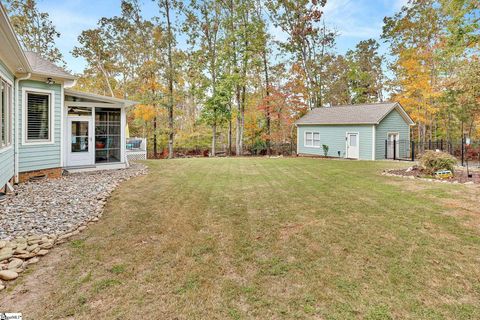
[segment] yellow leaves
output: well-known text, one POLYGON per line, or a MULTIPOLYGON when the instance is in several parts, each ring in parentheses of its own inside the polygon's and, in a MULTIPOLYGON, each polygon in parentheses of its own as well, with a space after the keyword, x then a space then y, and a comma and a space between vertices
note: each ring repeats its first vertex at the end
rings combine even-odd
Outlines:
POLYGON ((435 99, 439 97, 441 93, 435 85, 435 72, 432 63, 432 57, 430 52, 423 52, 413 49, 407 49, 402 51, 396 64, 397 78, 397 84, 401 90, 391 97, 402 104, 402 105, 411 116, 416 123, 428 124, 432 117, 437 111, 435 103, 435 99))
POLYGON ((152 121, 156 114, 156 112, 155 107, 151 105, 146 105, 140 104, 142 105, 137 105, 134 110, 134 116, 136 119, 140 119, 146 122, 152 121))

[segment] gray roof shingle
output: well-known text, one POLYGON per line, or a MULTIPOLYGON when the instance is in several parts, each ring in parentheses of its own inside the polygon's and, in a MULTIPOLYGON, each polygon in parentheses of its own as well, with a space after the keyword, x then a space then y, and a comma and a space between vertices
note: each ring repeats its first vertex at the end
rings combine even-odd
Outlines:
POLYGON ((56 77, 64 79, 75 79, 76 77, 67 72, 53 63, 45 59, 38 54, 34 52, 29 51, 25 51, 25 54, 30 65, 32 69, 33 73, 52 77, 56 77))
MULTIPOLYGON (((387 103, 363 104, 316 108, 312 110, 307 114, 295 122, 297 125, 320 124, 330 125, 339 124, 377 124, 389 113, 396 107, 401 107, 397 102, 389 102, 387 103)), ((405 112, 405 116, 409 118, 405 120, 411 124, 414 124, 405 112)))

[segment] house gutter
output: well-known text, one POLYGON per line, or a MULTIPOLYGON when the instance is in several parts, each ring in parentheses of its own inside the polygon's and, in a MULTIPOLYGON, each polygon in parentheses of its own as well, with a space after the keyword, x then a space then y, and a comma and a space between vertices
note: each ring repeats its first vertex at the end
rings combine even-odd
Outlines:
POLYGON ((32 74, 28 72, 27 76, 20 78, 15 79, 15 106, 14 118, 15 126, 14 125, 15 131, 15 137, 14 160, 14 167, 15 179, 15 183, 18 184, 19 180, 19 131, 20 123, 18 118, 20 108, 19 103, 19 85, 20 81, 22 81, 30 79, 32 74))

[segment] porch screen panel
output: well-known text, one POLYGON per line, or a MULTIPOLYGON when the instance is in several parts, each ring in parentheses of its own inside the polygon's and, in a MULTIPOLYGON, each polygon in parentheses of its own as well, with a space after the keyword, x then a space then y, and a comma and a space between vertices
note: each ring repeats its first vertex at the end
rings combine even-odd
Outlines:
POLYGON ((50 95, 48 94, 27 93, 27 140, 31 141, 40 140, 50 140, 50 135, 50 95))
POLYGON ((104 163, 121 162, 121 113, 120 109, 110 108, 95 108, 95 141, 96 151, 95 153, 96 163, 104 163))

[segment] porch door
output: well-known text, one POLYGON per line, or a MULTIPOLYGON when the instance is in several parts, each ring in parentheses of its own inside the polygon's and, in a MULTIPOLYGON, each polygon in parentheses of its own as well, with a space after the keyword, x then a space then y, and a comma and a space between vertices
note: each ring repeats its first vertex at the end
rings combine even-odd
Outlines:
POLYGON ((91 117, 69 117, 67 121, 69 142, 68 143, 67 166, 86 166, 94 164, 94 152, 95 150, 93 140, 93 121, 91 117))
POLYGON ((357 133, 347 133, 347 158, 358 159, 359 157, 359 134, 357 133))
POLYGON ((398 142, 399 140, 399 133, 388 133, 387 138, 388 142, 387 147, 387 155, 388 159, 394 159, 394 150, 395 150, 396 156, 395 158, 398 158, 399 154, 398 142), (396 148, 394 148, 394 144, 398 144, 396 146, 396 148))

